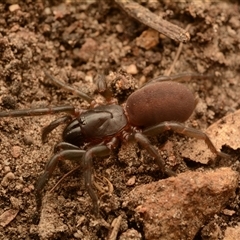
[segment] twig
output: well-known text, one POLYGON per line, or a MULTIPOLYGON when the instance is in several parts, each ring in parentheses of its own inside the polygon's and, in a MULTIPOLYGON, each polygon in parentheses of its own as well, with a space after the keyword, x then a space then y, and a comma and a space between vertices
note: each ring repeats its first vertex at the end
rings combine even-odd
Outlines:
POLYGON ((65 174, 55 185, 51 188, 49 192, 50 192, 50 193, 54 191, 59 184, 67 177, 73 173, 75 171, 81 167, 79 166, 76 167, 65 174))
MULTIPOLYGON (((101 177, 107 182, 108 186, 108 194, 112 194, 112 193, 114 189, 112 183, 109 181, 110 180, 103 176, 101 177)), ((102 193, 106 192, 94 181, 94 186, 102 193)), ((103 180, 100 178, 96 176, 94 177, 103 183, 103 180)))
POLYGON ((116 240, 117 238, 117 234, 118 234, 122 219, 121 215, 118 216, 118 217, 113 220, 111 225, 112 229, 110 236, 109 235, 108 240, 116 240))
POLYGON ((165 20, 153 13, 151 11, 135 2, 128 0, 122 1, 124 0, 115 0, 115 1, 126 13, 140 22, 154 29, 168 37, 176 41, 182 42, 186 42, 190 40, 190 36, 188 32, 180 27, 165 20))

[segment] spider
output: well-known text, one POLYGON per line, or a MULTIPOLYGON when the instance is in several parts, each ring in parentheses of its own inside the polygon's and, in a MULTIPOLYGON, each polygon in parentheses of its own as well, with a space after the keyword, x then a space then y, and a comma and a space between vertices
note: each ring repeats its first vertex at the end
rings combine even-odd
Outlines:
MULTIPOLYGON (((154 158, 162 173, 167 176, 176 176, 174 172, 166 167, 157 150, 150 142, 148 136, 155 136, 167 130, 172 130, 175 132, 191 137, 204 140, 212 152, 221 157, 228 157, 228 155, 217 150, 207 135, 201 131, 184 125, 183 123, 190 117, 194 110, 196 105, 196 101, 194 96, 190 90, 183 84, 177 81, 190 79, 193 77, 203 77, 198 74, 181 74, 169 77, 159 77, 154 79, 130 95, 124 104, 120 105, 108 101, 108 105, 98 105, 90 96, 67 85, 51 76, 48 72, 44 71, 46 76, 56 85, 75 93, 90 104, 89 109, 77 109, 71 105, 31 109, 15 110, 7 112, 0 112, 0 117, 13 117, 36 116, 47 114, 55 114, 61 112, 68 114, 53 121, 47 126, 43 128, 42 135, 42 141, 45 142, 48 134, 54 129, 62 124, 67 124, 63 131, 62 136, 63 141, 55 145, 54 154, 47 163, 44 171, 37 182, 36 187, 36 196, 39 207, 41 200, 41 193, 51 176, 59 161, 65 159, 77 161, 83 170, 83 175, 86 189, 92 200, 94 214, 98 215, 99 212, 98 199, 93 187, 93 178, 92 174, 93 160, 96 157, 104 158, 110 155, 112 150, 116 148, 121 141, 135 141, 150 154, 154 158)), ((98 86, 103 96, 106 95, 108 90, 103 77, 99 82, 98 86)))

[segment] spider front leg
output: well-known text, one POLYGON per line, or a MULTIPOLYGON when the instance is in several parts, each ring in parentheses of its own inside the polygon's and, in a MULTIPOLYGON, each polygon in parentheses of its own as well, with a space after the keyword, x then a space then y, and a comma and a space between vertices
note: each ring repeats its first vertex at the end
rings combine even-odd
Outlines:
POLYGON ((42 129, 42 142, 45 143, 46 141, 47 135, 52 131, 59 126, 59 125, 68 123, 72 120, 72 116, 71 115, 68 115, 64 116, 53 121, 48 125, 42 129))
POLYGON ((81 161, 84 154, 85 154, 85 150, 77 149, 66 149, 68 150, 64 150, 52 156, 52 157, 46 164, 44 173, 42 174, 37 182, 36 187, 36 193, 37 209, 39 210, 41 206, 41 192, 49 180, 59 161, 65 160, 68 159, 68 160, 81 161))
POLYGON ((13 110, 4 112, 0 112, 0 117, 20 117, 35 116, 39 116, 46 115, 55 114, 63 112, 70 114, 74 116, 78 116, 80 114, 78 110, 74 107, 70 105, 65 105, 65 106, 47 107, 46 107, 31 109, 13 110))
POLYGON ((169 130, 173 130, 174 132, 198 139, 204 140, 207 145, 212 152, 221 157, 228 158, 229 156, 228 154, 218 151, 206 133, 205 133, 200 130, 195 129, 190 127, 188 127, 183 124, 178 122, 166 121, 154 126, 148 128, 143 131, 144 134, 148 136, 149 135, 157 135, 164 132, 165 131, 169 130))

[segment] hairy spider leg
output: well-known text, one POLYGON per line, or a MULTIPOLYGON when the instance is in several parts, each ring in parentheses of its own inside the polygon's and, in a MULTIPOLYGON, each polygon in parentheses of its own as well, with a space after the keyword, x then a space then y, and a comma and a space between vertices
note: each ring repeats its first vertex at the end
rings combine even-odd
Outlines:
POLYGON ((83 174, 85 182, 85 186, 90 197, 91 197, 93 204, 93 211, 96 216, 99 212, 98 203, 98 199, 97 195, 93 189, 92 176, 92 162, 94 157, 104 157, 109 156, 111 149, 105 145, 98 145, 93 147, 88 150, 82 150, 75 146, 71 144, 65 142, 61 142, 55 147, 55 151, 61 150, 51 158, 46 165, 44 173, 42 174, 37 182, 36 191, 36 195, 37 207, 39 210, 42 204, 41 199, 42 199, 41 192, 49 180, 59 161, 62 161, 67 159, 80 162, 80 166, 83 170, 83 174))
POLYGON ((165 168, 164 163, 161 157, 158 152, 155 148, 156 147, 152 146, 148 138, 142 134, 138 132, 136 133, 134 133, 134 138, 143 148, 147 150, 147 151, 151 156, 155 158, 156 162, 158 165, 163 174, 166 174, 168 176, 176 176, 176 173, 175 173, 169 169, 165 168))
POLYGON ((164 81, 168 81, 183 82, 188 82, 194 79, 203 79, 214 78, 214 75, 205 75, 197 73, 180 73, 182 74, 178 74, 170 76, 159 76, 154 78, 145 84, 146 86, 149 83, 164 81))
POLYGON ((64 150, 52 156, 52 157, 47 163, 45 167, 44 173, 40 176, 36 186, 36 198, 38 211, 40 209, 41 205, 41 192, 49 180, 59 161, 62 161, 67 159, 77 161, 83 164, 82 159, 86 151, 85 150, 77 149, 66 149, 68 150, 64 150))
POLYGON ((92 98, 85 93, 74 88, 70 86, 65 83, 58 80, 50 74, 45 70, 43 70, 46 76, 51 80, 54 85, 64 89, 67 91, 77 95, 81 98, 85 100, 86 101, 91 104, 94 101, 93 98, 92 98))
POLYGON ((83 157, 83 161, 85 169, 84 172, 85 186, 90 197, 91 197, 93 204, 93 212, 96 216, 99 214, 98 199, 97 195, 93 189, 92 172, 92 162, 94 157, 104 157, 109 156, 111 151, 110 148, 105 145, 98 145, 96 146, 95 146, 86 151, 83 157))
POLYGON ((46 142, 47 135, 56 128, 60 125, 62 124, 66 124, 70 122, 72 120, 72 116, 71 115, 67 115, 62 117, 61 117, 53 121, 48 125, 42 129, 42 141, 43 143, 46 142))
POLYGON ((231 157, 228 154, 218 151, 210 139, 207 134, 199 130, 189 127, 188 127, 181 123, 171 121, 167 121, 148 128, 147 127, 144 131, 143 129, 143 134, 148 135, 146 136, 153 135, 157 135, 164 132, 165 131, 169 130, 173 130, 174 132, 198 139, 204 140, 207 145, 212 152, 221 157, 227 158, 231 157))
POLYGON ((65 105, 65 106, 47 107, 38 108, 32 109, 28 109, 14 110, 6 112, 0 112, 0 117, 16 117, 33 116, 39 116, 44 115, 55 114, 63 112, 73 115, 79 115, 78 110, 74 109, 76 108, 70 105, 65 105))

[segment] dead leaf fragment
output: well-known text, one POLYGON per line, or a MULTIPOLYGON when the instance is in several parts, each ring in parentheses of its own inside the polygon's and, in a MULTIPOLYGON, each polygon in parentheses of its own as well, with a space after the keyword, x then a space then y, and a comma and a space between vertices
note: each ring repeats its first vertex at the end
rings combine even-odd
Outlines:
POLYGON ((19 211, 20 210, 14 209, 10 209, 2 213, 2 215, 0 215, 0 225, 4 227, 8 225, 17 215, 19 211))
POLYGON ((149 49, 156 46, 159 42, 159 33, 156 31, 152 29, 149 29, 145 31, 136 39, 136 45, 148 50, 149 49))

